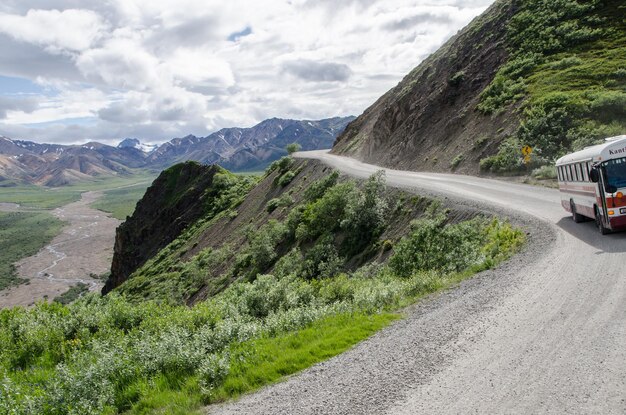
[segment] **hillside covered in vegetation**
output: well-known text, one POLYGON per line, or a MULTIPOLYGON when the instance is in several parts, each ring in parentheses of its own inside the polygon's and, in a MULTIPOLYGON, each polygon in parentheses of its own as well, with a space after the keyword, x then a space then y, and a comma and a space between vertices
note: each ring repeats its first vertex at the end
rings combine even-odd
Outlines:
POLYGON ((562 154, 585 147, 604 138, 626 133, 626 6, 622 0, 557 0, 498 0, 483 14, 404 78, 400 84, 386 94, 354 121, 337 140, 333 152, 395 167, 419 170, 504 173, 525 171, 521 149, 527 144, 534 149, 532 168, 550 164, 562 154))
MULTIPOLYGON (((426 294, 451 285, 512 255, 524 242, 524 234, 507 223, 472 210, 450 210, 438 201, 387 188, 382 172, 364 181, 352 180, 319 163, 284 158, 273 164, 261 179, 233 175, 221 169, 212 170, 204 188, 181 178, 184 169, 206 168, 186 164, 169 169, 157 179, 131 219, 137 224, 174 222, 167 207, 185 200, 186 211, 200 212, 173 239, 121 281, 107 295, 89 294, 68 305, 41 303, 30 309, 0 310, 0 413, 27 414, 189 413, 206 403, 219 402, 264 385, 342 352, 399 317, 394 311, 426 294), (163 209, 147 202, 158 193, 163 209), (200 188, 195 200, 187 196, 200 188)), ((133 236, 133 244, 142 245, 141 237, 160 239, 162 235, 145 231, 133 236)), ((201 172, 191 176, 202 182, 208 175, 201 172)), ((128 238, 123 228, 117 238, 128 238)))

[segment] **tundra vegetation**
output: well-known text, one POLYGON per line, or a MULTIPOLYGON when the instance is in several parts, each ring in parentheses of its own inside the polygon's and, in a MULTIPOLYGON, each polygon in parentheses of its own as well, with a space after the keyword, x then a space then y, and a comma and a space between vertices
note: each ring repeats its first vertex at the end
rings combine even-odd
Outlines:
MULTIPOLYGON (((575 0, 546 1, 542 0, 519 1, 519 10, 510 21, 507 34, 509 61, 499 69, 493 82, 483 91, 478 110, 487 115, 496 114, 514 108, 522 114, 522 121, 516 133, 503 142, 498 153, 481 161, 481 169, 498 173, 524 171, 520 148, 527 144, 534 148, 533 167, 549 164, 562 155, 596 143, 606 137, 623 134, 626 130, 626 22, 624 18, 626 7, 622 0, 594 0, 582 2, 575 0)), ((537 173, 543 176, 547 171, 537 173)))
POLYGON ((141 197, 153 177, 153 173, 140 171, 135 175, 127 177, 109 178, 101 178, 85 183, 57 188, 47 188, 31 185, 26 186, 0 187, 0 202, 15 203, 33 211, 21 212, 0 212, 0 290, 28 281, 18 277, 13 264, 21 259, 35 254, 61 232, 65 222, 57 219, 44 209, 56 208, 80 200, 82 192, 104 190, 104 196, 93 204, 95 208, 112 213, 117 219, 123 219, 133 210, 136 203, 141 197))
POLYGON ((343 178, 333 171, 310 183, 302 175, 302 164, 287 158, 273 164, 260 184, 267 183, 280 194, 257 213, 272 218, 246 227, 238 243, 204 248, 181 260, 202 233, 220 221, 238 220, 237 209, 251 190, 246 178, 224 175, 231 183, 212 208, 210 219, 192 225, 116 290, 105 296, 88 294, 67 305, 57 302, 0 310, 0 414, 98 414, 191 413, 205 404, 223 401, 272 382, 342 352, 399 318, 398 310, 425 295, 450 286, 480 270, 489 269, 518 250, 524 241, 524 233, 497 219, 473 215, 472 219, 455 221, 440 203, 416 196, 391 199, 386 192, 384 174, 379 173, 361 183, 343 178), (419 205, 425 208, 406 233, 392 240, 382 238, 391 222, 419 205), (206 300, 187 305, 192 294, 204 289, 211 293, 206 300), (296 178, 284 188, 281 178, 290 172, 296 178), (366 253, 376 260, 364 261, 366 253))
POLYGON ((19 277, 13 264, 22 258, 35 254, 61 232, 64 223, 46 212, 0 212, 0 291, 16 284, 17 285, 28 281, 19 277))
MULTIPOLYGON (((120 191, 119 193, 112 192, 110 196, 106 194, 114 189, 131 188, 137 189, 143 186, 144 190, 155 177, 154 172, 137 170, 133 175, 127 176, 95 178, 91 181, 59 187, 44 187, 32 185, 25 185, 9 187, 0 187, 0 202, 16 203, 26 207, 49 209, 57 208, 76 201, 80 200, 81 194, 87 191, 105 191, 104 200, 111 198, 114 199, 124 192, 120 191)), ((136 194, 137 198, 135 202, 140 199, 142 194, 136 194)), ((121 204, 111 200, 111 204, 121 204)), ((130 204, 133 202, 129 201, 123 203, 130 204)))
POLYGON ((141 199, 150 183, 149 179, 136 184, 132 184, 104 191, 102 197, 90 205, 94 208, 110 214, 115 218, 123 221, 133 213, 137 202, 141 199))

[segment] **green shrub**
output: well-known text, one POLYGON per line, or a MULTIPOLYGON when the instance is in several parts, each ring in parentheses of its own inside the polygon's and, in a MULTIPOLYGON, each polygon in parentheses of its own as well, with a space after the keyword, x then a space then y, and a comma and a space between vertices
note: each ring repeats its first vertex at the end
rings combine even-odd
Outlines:
POLYGON ((551 69, 562 70, 570 68, 579 65, 583 63, 582 59, 576 56, 569 56, 560 60, 550 63, 549 66, 551 69))
POLYGON ((272 172, 276 170, 281 174, 287 171, 294 163, 294 159, 290 156, 285 156, 280 159, 273 162, 267 169, 265 174, 268 175, 272 172))
POLYGON ((297 143, 292 143, 288 145, 287 144, 286 149, 287 151, 290 156, 294 153, 300 151, 301 147, 301 145, 297 143))
POLYGON ((325 234, 319 238, 315 245, 305 253, 301 276, 306 279, 321 278, 331 278, 338 274, 343 266, 345 259, 340 257, 334 243, 334 237, 330 234, 325 234))
POLYGON ((445 214, 436 214, 412 223, 412 230, 409 236, 402 239, 395 247, 393 256, 389 259, 389 267, 397 275, 403 278, 409 278, 417 272, 427 272, 434 271, 448 273, 460 272, 469 269, 481 270, 491 267, 505 258, 508 252, 516 252, 525 241, 524 234, 512 228, 509 224, 500 222, 496 220, 489 221, 483 218, 476 218, 472 220, 454 224, 446 224, 445 214))
POLYGON ((271 213, 278 208, 291 206, 294 202, 293 198, 286 194, 278 198, 271 199, 266 205, 266 209, 268 213, 271 213))
POLYGON ((322 197, 327 190, 332 187, 336 185, 339 177, 339 172, 333 169, 332 173, 319 180, 312 184, 305 190, 304 195, 304 199, 310 202, 313 202, 322 197))
MULTIPOLYGON (((251 282, 240 280, 208 300, 193 306, 173 306, 150 300, 132 302, 115 292, 103 297, 91 293, 70 304, 40 303, 30 308, 0 309, 0 411, 8 413, 39 413, 66 414, 167 412, 162 405, 181 404, 175 397, 185 397, 184 406, 175 408, 180 412, 190 412, 217 397, 229 397, 230 376, 251 362, 268 361, 254 346, 256 340, 267 342, 289 333, 294 334, 276 350, 292 353, 299 332, 315 323, 343 315, 351 323, 358 313, 376 313, 405 305, 415 297, 450 285, 456 278, 434 271, 418 271, 424 269, 458 270, 465 266, 488 267, 507 257, 521 245, 520 232, 497 221, 476 220, 450 226, 440 217, 432 217, 416 224, 411 236, 396 245, 395 264, 410 264, 408 269, 400 268, 402 278, 394 274, 393 268, 374 263, 349 274, 341 274, 343 266, 331 234, 322 234, 305 254, 295 247, 274 266, 277 275, 259 275, 251 282), (431 233, 435 240, 423 239, 431 233)), ((271 220, 267 225, 247 235, 251 248, 241 261, 261 267, 272 262, 286 226, 271 220)), ((181 273, 203 271, 232 258, 234 252, 226 247, 218 249, 205 248, 187 264, 170 264, 181 273)), ((310 213, 327 210, 320 205, 331 204, 353 189, 350 183, 331 188, 313 204, 320 202, 310 213)), ((321 329, 310 334, 306 339, 326 339, 327 332, 321 329)), ((287 370, 269 365, 268 370, 287 370)), ((250 376, 243 383, 256 381, 250 376)), ((433 205, 431 212, 442 208, 433 205)), ((335 339, 343 344, 343 336, 335 339)))
POLYGON ((409 236, 401 240, 394 249, 394 255, 390 258, 389 265, 393 272, 404 278, 410 277, 416 271, 430 271, 457 272, 479 263, 484 259, 481 255, 480 248, 484 241, 484 231, 485 225, 484 220, 478 219, 454 225, 445 224, 446 216, 442 214, 412 222, 412 230, 409 236))
POLYGON ((254 268, 250 276, 253 277, 257 273, 262 272, 268 268, 273 263, 277 256, 275 249, 278 244, 286 237, 287 228, 281 223, 271 219, 269 222, 254 232, 250 233, 247 237, 249 241, 249 246, 246 252, 250 258, 250 264, 254 268))
POLYGON ((480 102, 476 108, 484 114, 497 114, 505 110, 508 105, 524 97, 527 90, 527 86, 525 81, 522 77, 514 79, 510 79, 502 75, 498 74, 494 80, 480 95, 480 102))
POLYGON ((555 179, 557 178, 556 167, 553 165, 547 165, 533 170, 531 174, 533 178, 540 180, 544 180, 555 179))
POLYGON ((473 146, 474 149, 477 149, 481 147, 488 141, 489 141, 489 136, 487 135, 482 135, 478 137, 474 143, 473 146))
POLYGON ((550 107, 538 106, 533 108, 526 113, 526 119, 520 126, 518 133, 519 140, 523 143, 527 144, 534 148, 536 152, 548 158, 555 158, 565 153, 570 146, 568 138, 568 131, 573 125, 576 116, 564 106, 554 106, 550 107))
POLYGON ((281 175, 277 182, 279 186, 284 187, 291 183, 296 174, 292 171, 288 171, 281 175))
POLYGON ((287 170, 293 165, 294 161, 295 160, 291 157, 282 157, 282 158, 278 160, 277 164, 279 171, 283 172, 287 170))
POLYGON ((591 95, 591 99, 590 110, 594 118, 605 122, 609 122, 616 119, 626 119, 626 92, 616 91, 601 91, 603 92, 598 92, 591 95))
POLYGON ((363 247, 369 245, 372 240, 380 235, 384 229, 386 218, 388 211, 388 202, 385 196, 385 175, 384 171, 379 171, 368 179, 361 191, 357 189, 351 193, 346 203, 344 215, 340 223, 341 227, 346 233, 346 237, 343 245, 347 254, 352 254, 361 251, 363 247))
POLYGON ((451 86, 456 87, 457 87, 461 84, 462 84, 466 77, 466 73, 464 71, 461 71, 457 72, 449 78, 448 82, 451 86))
POLYGON ((464 154, 459 154, 451 161, 450 165, 451 169, 455 170, 464 159, 465 158, 464 154))
POLYGON ((524 233, 518 229, 513 228, 509 223, 499 221, 495 219, 489 223, 485 229, 486 236, 484 245, 481 250, 485 257, 485 261, 482 268, 488 268, 508 258, 511 254, 519 251, 525 242, 526 238, 524 233))
POLYGON ((345 214, 346 207, 349 201, 355 197, 356 187, 355 182, 350 181, 338 184, 328 189, 323 196, 314 202, 308 204, 302 213, 300 222, 295 233, 296 238, 301 241, 313 240, 324 233, 337 231, 345 214))
MULTIPOLYGON (((594 142, 609 125, 620 124, 623 130, 625 106, 623 78, 618 75, 626 54, 621 18, 616 2, 563 0, 549 2, 542 0, 527 0, 519 3, 507 29, 509 60, 499 69, 490 85, 481 93, 478 110, 486 114, 496 114, 512 108, 512 104, 527 98, 521 106, 523 110, 520 129, 517 133, 518 140, 535 148, 539 157, 550 162, 563 154, 583 147, 594 142), (589 129, 589 123, 595 123, 594 127, 589 129)), ((498 156, 483 161, 483 169, 491 170, 491 165, 499 165, 498 156)))
POLYGON ((522 147, 521 143, 516 138, 509 138, 502 143, 497 154, 486 158, 480 161, 480 169, 483 171, 489 171, 495 173, 518 172, 524 170, 523 160, 523 156, 521 151, 522 147))

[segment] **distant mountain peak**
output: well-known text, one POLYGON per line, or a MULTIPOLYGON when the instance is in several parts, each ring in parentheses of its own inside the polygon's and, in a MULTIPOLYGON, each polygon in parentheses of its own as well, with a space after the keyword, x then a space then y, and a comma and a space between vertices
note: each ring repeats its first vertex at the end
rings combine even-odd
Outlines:
POLYGON ((305 151, 331 147, 336 137, 354 117, 336 117, 324 120, 297 120, 274 118, 263 121, 250 128, 224 128, 205 137, 201 137, 191 134, 181 138, 175 138, 159 146, 143 143, 137 138, 131 137, 123 138, 116 147, 96 142, 71 145, 35 143, 31 141, 13 140, 0 135, 0 155, 3 160, 10 160, 11 166, 4 169, 0 164, 0 177, 5 176, 20 182, 57 186, 89 179, 96 176, 112 176, 138 168, 166 168, 180 162, 191 160, 206 164, 219 164, 223 167, 236 171, 259 171, 286 154, 285 146, 296 141, 305 151))
POLYGON ((119 143, 117 147, 120 148, 132 147, 135 148, 135 147, 140 145, 141 143, 139 139, 135 138, 125 138, 119 143))
POLYGON ((142 143, 139 139, 135 138, 126 138, 118 144, 117 148, 121 149, 126 148, 134 148, 141 151, 145 153, 150 153, 156 149, 159 145, 142 143))

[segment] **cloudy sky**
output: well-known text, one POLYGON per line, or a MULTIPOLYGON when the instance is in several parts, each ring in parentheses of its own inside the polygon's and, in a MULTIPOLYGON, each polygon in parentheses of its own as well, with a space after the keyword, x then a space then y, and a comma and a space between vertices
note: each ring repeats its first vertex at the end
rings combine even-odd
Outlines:
POLYGON ((0 9, 0 135, 41 142, 78 143, 94 140, 113 144, 125 137, 139 137, 142 141, 156 143, 189 133, 203 136, 220 128, 235 126, 248 127, 270 117, 313 119, 359 114, 446 40, 489 6, 492 0, 192 0, 3 0, 0 9))

